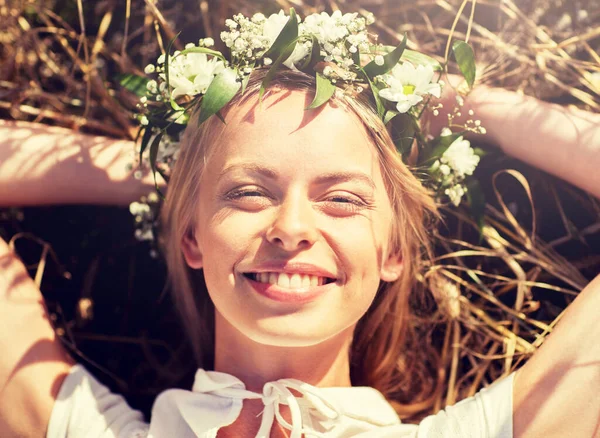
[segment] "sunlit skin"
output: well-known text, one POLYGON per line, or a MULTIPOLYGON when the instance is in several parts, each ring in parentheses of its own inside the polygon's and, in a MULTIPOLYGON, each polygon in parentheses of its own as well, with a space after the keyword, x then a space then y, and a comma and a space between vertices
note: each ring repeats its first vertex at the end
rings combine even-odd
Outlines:
POLYGON ((392 211, 380 170, 376 150, 360 120, 345 109, 329 104, 320 111, 304 111, 311 96, 299 91, 279 91, 264 100, 260 107, 255 99, 229 111, 226 116, 227 126, 202 177, 195 229, 183 241, 184 254, 190 267, 203 269, 208 290, 216 309, 216 338, 215 369, 238 376, 251 389, 260 390, 266 381, 292 377, 320 386, 350 386, 348 351, 356 323, 370 306, 381 280, 393 281, 400 275, 402 261, 389 251, 392 211), (302 263, 323 269, 336 279, 323 293, 308 303, 279 302, 257 293, 245 273, 262 270, 306 268, 302 263))

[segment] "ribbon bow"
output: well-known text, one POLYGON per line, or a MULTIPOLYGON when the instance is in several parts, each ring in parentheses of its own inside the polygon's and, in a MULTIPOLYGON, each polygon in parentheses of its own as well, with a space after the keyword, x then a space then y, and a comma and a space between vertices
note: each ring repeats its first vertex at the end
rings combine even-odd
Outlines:
POLYGON ((243 388, 230 387, 214 389, 206 392, 216 395, 236 399, 261 399, 265 407, 262 414, 261 425, 255 438, 269 438, 273 423, 275 419, 283 427, 291 431, 290 438, 301 438, 303 434, 318 437, 324 437, 322 433, 304 428, 299 400, 290 390, 294 390, 302 394, 301 401, 306 401, 308 406, 326 419, 336 422, 340 419, 341 414, 335 405, 324 396, 316 387, 295 379, 282 379, 274 382, 269 382, 264 385, 262 394, 250 391, 243 388), (280 405, 288 405, 291 413, 291 424, 284 419, 280 412, 280 405))

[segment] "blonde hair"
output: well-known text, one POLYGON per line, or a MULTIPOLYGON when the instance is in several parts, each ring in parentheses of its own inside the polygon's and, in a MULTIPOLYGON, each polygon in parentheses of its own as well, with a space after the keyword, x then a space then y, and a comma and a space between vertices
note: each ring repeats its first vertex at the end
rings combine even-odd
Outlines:
MULTIPOLYGON (((377 150, 383 177, 395 217, 392 232, 391 249, 403 258, 403 270, 399 279, 391 283, 382 282, 373 303, 356 326, 351 353, 351 377, 353 385, 364 385, 374 387, 383 393, 403 418, 423 409, 436 388, 435 356, 418 345, 420 335, 411 311, 409 296, 420 293, 416 279, 430 253, 428 227, 437 214, 435 203, 430 194, 402 161, 386 128, 374 109, 368 97, 362 94, 353 97, 333 96, 334 102, 350 110, 362 121, 377 150)), ((182 140, 181 151, 168 187, 167 199, 162 212, 163 243, 173 295, 200 367, 213 368, 214 334, 214 307, 208 295, 201 271, 190 269, 185 262, 181 248, 182 238, 194 227, 194 215, 197 210, 198 193, 203 170, 225 126, 216 116, 198 127, 196 114, 190 122, 182 140)), ((278 73, 270 84, 271 89, 315 90, 315 78, 302 73, 287 70, 278 73)), ((257 95, 265 72, 255 70, 243 96, 238 94, 227 107, 233 107, 257 95)))

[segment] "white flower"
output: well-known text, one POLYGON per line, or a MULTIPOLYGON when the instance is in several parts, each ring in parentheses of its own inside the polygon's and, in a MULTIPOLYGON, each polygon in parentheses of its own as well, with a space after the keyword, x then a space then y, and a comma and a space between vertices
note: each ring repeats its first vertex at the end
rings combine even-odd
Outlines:
MULTIPOLYGON (((174 57, 169 61, 169 77, 170 85, 173 89, 171 96, 173 99, 183 95, 193 95, 205 93, 215 76, 225 69, 224 63, 217 58, 213 57, 209 59, 207 55, 202 53, 187 53, 187 54, 174 57)), ((166 76, 163 72, 160 77, 166 81, 166 76)))
POLYGON ((480 157, 474 153, 469 141, 460 136, 454 141, 442 155, 440 159, 441 163, 448 165, 457 177, 462 178, 466 175, 472 175, 480 160, 480 157))
POLYGON ((403 62, 405 63, 394 66, 390 73, 380 76, 383 81, 389 86, 379 91, 379 95, 383 98, 393 102, 397 102, 396 108, 401 113, 406 113, 410 108, 423 100, 423 95, 430 94, 439 98, 441 93, 441 88, 439 84, 431 82, 434 74, 432 66, 428 65, 424 66, 420 65, 415 68, 410 62, 403 62))
POLYGON ((460 184, 457 184, 451 187, 450 187, 445 190, 445 194, 449 197, 453 205, 456 207, 460 204, 462 196, 466 193, 464 186, 460 184))
MULTIPOLYGON (((270 48, 277 38, 289 20, 289 16, 285 15, 284 11, 280 10, 279 14, 272 14, 264 21, 263 36, 267 41, 267 48, 270 48)), ((293 52, 287 60, 282 63, 290 69, 295 69, 295 64, 297 63, 307 56, 309 52, 308 48, 302 44, 298 43, 295 47, 293 52)))
POLYGON ((384 64, 384 57, 381 55, 377 55, 374 60, 376 65, 381 66, 384 64))
POLYGON ((150 213, 150 207, 148 204, 137 202, 132 202, 129 207, 130 213, 135 216, 137 216, 146 214, 150 213))
POLYGON ((356 13, 348 13, 342 15, 341 11, 337 10, 331 16, 325 12, 318 14, 312 14, 306 17, 303 27, 304 32, 308 34, 315 35, 319 41, 323 47, 326 43, 331 43, 338 42, 350 34, 348 27, 354 21, 358 14, 356 13))
POLYGON ((152 93, 157 93, 158 91, 158 85, 156 80, 149 80, 146 86, 148 91, 152 93))
POLYGON ((145 68, 144 70, 145 74, 150 74, 154 73, 156 69, 154 64, 148 64, 145 68))

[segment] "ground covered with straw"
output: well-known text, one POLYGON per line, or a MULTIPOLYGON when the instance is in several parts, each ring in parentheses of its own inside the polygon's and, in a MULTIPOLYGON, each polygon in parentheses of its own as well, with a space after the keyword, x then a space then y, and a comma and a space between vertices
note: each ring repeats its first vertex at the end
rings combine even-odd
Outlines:
MULTIPOLYGON (((55 0, 25 1, 0 0, 0 117, 59 125, 90 133, 133 139, 136 131, 131 115, 137 99, 118 86, 118 75, 128 73, 143 74, 142 70, 181 31, 176 47, 205 36, 217 37, 225 19, 235 13, 272 12, 293 7, 303 15, 322 10, 371 11, 378 19, 374 25, 383 43, 396 43, 406 31, 411 46, 445 59, 449 36, 468 41, 475 47, 479 82, 505 87, 545 100, 595 111, 600 110, 600 0, 487 0, 347 1, 330 0, 212 1, 136 0, 111 1, 55 0)), ((414 419, 472 394, 522 364, 543 341, 575 294, 600 270, 600 203, 585 193, 539 171, 492 151, 476 171, 487 197, 486 225, 481 233, 463 210, 444 210, 445 222, 436 233, 436 260, 421 280, 430 286, 434 300, 423 329, 430 333, 430 344, 441 358, 438 373, 443 383, 421 407, 414 419)), ((34 276, 44 259, 40 281, 57 329, 67 347, 106 383, 127 396, 131 404, 148 412, 155 394, 169 386, 189 387, 194 370, 164 283, 165 266, 150 245, 134 240, 132 215, 124 208, 92 206, 0 209, 0 235, 7 240, 16 237, 18 249, 34 276)))

